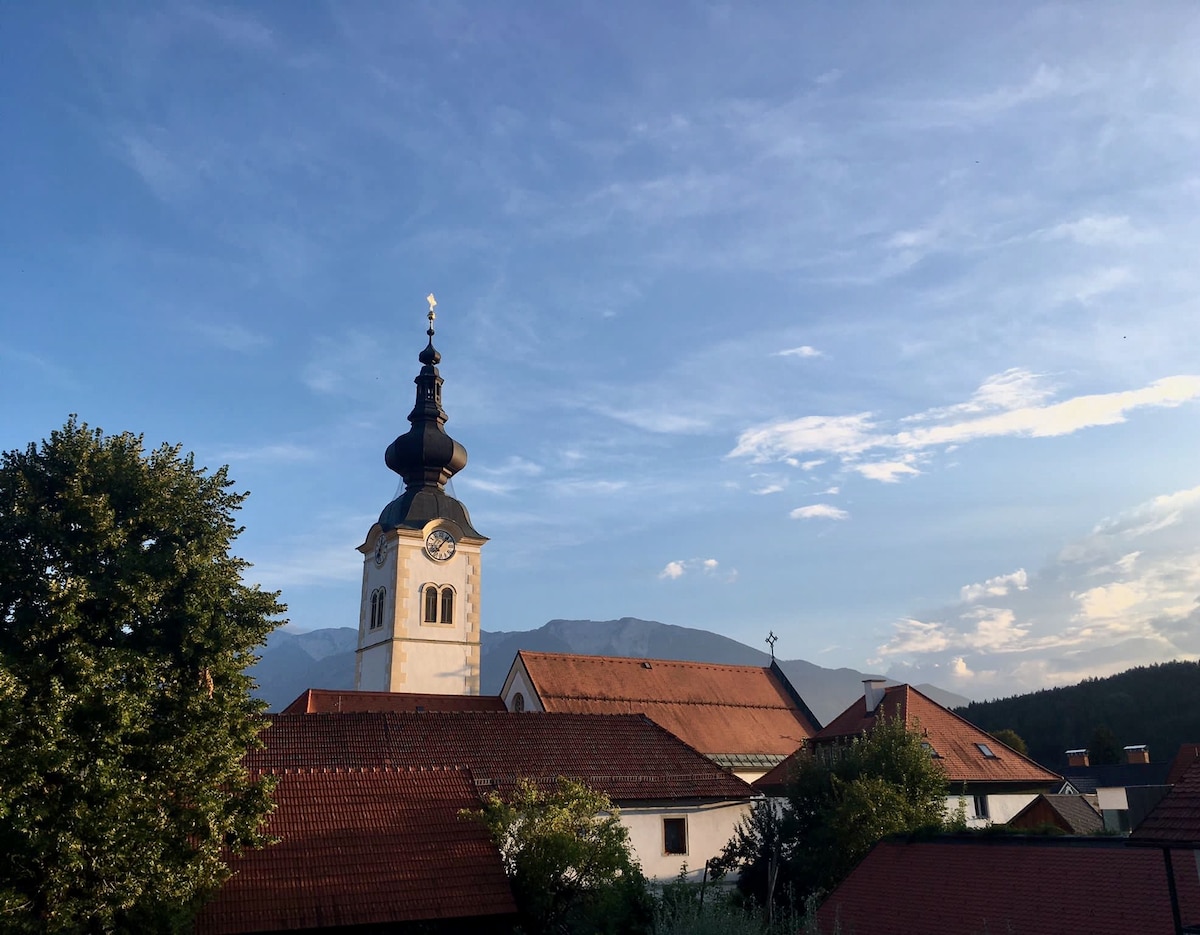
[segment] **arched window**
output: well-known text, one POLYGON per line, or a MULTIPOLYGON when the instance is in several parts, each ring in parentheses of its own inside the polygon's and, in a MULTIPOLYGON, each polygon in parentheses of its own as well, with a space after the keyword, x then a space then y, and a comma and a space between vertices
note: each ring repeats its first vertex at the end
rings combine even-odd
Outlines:
POLYGON ((453 624, 454 599, 454 591, 449 587, 442 589, 441 598, 441 622, 444 624, 453 624))
POLYGON ((525 700, 521 692, 516 692, 512 698, 512 710, 517 713, 525 712, 525 700))
POLYGON ((373 629, 382 628, 384 621, 384 616, 386 589, 382 588, 376 588, 371 594, 369 629, 373 629))
POLYGON ((431 584, 425 588, 424 597, 424 623, 437 623, 438 619, 438 592, 437 587, 431 584))

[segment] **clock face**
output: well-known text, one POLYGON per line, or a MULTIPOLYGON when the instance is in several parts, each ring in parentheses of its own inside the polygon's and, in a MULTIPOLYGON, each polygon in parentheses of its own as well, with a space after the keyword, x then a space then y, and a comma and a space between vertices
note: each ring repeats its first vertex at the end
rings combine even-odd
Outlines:
POLYGON ((376 565, 382 565, 385 560, 387 548, 386 538, 381 534, 376 543, 374 558, 376 565))
POLYGON ((447 561, 454 555, 456 547, 455 538, 445 530, 439 529, 430 533, 426 540, 425 549, 429 557, 437 561, 447 561))

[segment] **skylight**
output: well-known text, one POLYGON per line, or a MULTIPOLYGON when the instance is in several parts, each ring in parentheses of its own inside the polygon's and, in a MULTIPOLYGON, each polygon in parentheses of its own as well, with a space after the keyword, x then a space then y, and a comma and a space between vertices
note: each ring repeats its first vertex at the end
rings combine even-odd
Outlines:
POLYGON ((998 758, 996 754, 991 749, 987 743, 977 743, 976 746, 985 757, 986 758, 998 758))

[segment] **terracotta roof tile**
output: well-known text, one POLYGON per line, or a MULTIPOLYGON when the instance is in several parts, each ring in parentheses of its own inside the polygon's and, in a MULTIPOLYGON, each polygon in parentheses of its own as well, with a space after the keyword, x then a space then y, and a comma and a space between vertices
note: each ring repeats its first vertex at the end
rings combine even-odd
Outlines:
POLYGON ((304 713, 383 712, 388 711, 408 712, 431 711, 506 711, 503 699, 498 696, 478 695, 474 696, 419 693, 332 690, 328 689, 308 689, 282 711, 287 714, 304 713))
POLYGON ((1165 843, 1182 844, 1200 849, 1200 760, 1193 760, 1187 770, 1166 796, 1157 804, 1130 835, 1130 843, 1153 845, 1165 843))
POLYGON ((1195 760, 1200 757, 1200 743, 1184 743, 1172 761, 1166 779, 1166 783, 1172 785, 1177 784, 1195 760))
POLYGON ((274 796, 277 807, 266 828, 281 841, 263 850, 249 852, 231 861, 234 874, 199 915, 197 935, 218 935, 513 914, 515 907, 498 853, 482 825, 459 817, 459 810, 480 807, 471 775, 463 770, 380 770, 290 772, 280 775, 274 796))
POLYGON ((643 713, 705 754, 762 754, 787 755, 820 727, 780 674, 770 668, 680 661, 522 651, 518 654, 546 711, 588 713, 643 713))
MULTIPOLYGON (((890 935, 976 935, 983 932, 1029 935, 1060 935, 1065 932, 1086 932, 1090 935, 1132 935, 1174 931, 1163 857, 1156 851, 1127 848, 1116 838, 947 838, 923 841, 886 840, 877 845, 820 907, 817 918, 821 931, 851 933, 886 932, 890 935)), ((1200 891, 1192 855, 1180 853, 1174 861, 1184 924, 1197 921, 1200 891)))
POLYGON ((860 698, 816 735, 814 743, 830 742, 856 736, 871 729, 880 716, 901 717, 910 728, 919 728, 938 757, 951 782, 989 783, 993 782, 1047 784, 1061 781, 1061 777, 998 741, 984 731, 937 703, 909 685, 887 686, 883 698, 875 712, 866 712, 865 698, 860 698), (996 755, 989 758, 977 745, 984 744, 996 755))
POLYGON ((275 772, 287 769, 395 766, 465 766, 472 770, 478 783, 505 792, 520 778, 531 778, 550 785, 560 775, 578 779, 609 794, 617 802, 749 798, 754 791, 742 781, 642 715, 464 712, 273 715, 261 736, 266 748, 248 753, 245 761, 250 769, 275 772))

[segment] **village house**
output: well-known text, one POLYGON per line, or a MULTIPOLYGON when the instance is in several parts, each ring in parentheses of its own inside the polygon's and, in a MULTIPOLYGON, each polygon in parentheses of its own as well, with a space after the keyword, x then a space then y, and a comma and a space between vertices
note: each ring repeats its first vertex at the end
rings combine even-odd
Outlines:
POLYGON ((884 930, 893 935, 976 935, 983 932, 1018 932, 1024 935, 1059 935, 1064 932, 1086 932, 1090 935, 1126 935, 1130 933, 1185 933, 1200 930, 1200 766, 1191 750, 1181 779, 1128 837, 988 836, 947 835, 925 840, 893 838, 880 841, 821 905, 816 918, 821 931, 863 932, 884 930))
POLYGON ((713 760, 749 782, 756 779, 781 762, 821 726, 776 663, 763 667, 679 661, 522 651, 517 652, 500 694, 508 710, 584 713, 642 713, 713 760))
POLYGON ((631 847, 648 879, 673 880, 684 865, 699 879, 707 862, 721 851, 756 794, 748 784, 715 764, 645 716, 531 713, 409 712, 274 715, 262 736, 264 749, 249 752, 246 761, 251 772, 283 774, 290 770, 327 770, 455 767, 469 769, 480 794, 511 792, 521 779, 530 779, 544 788, 552 787, 560 776, 576 780, 608 795, 620 811, 620 820, 629 829, 631 847))
MULTIPOLYGON (((1026 807, 1040 793, 1060 791, 1064 785, 1061 777, 1008 747, 907 684, 887 686, 883 680, 864 680, 864 694, 812 738, 807 748, 818 756, 869 732, 883 718, 902 720, 909 730, 919 733, 930 756, 942 765, 948 780, 946 807, 948 816, 955 816, 964 807, 969 827, 1005 822, 1026 807)), ((790 758, 753 783, 758 790, 770 795, 782 795, 791 769, 790 758)), ((803 748, 792 756, 804 755, 803 748)))

